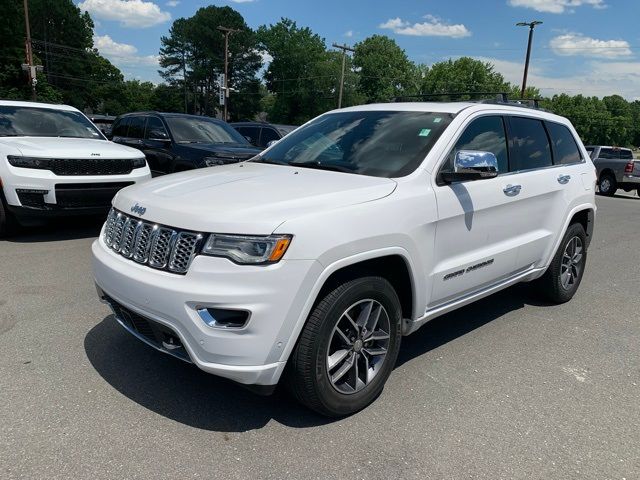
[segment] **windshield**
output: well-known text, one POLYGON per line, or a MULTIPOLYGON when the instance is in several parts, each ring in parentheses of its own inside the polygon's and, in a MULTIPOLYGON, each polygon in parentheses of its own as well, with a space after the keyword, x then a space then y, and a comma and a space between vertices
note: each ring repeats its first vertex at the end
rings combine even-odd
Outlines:
POLYGON ((317 118, 305 126, 285 137, 267 151, 261 154, 256 160, 262 162, 339 171, 349 173, 383 177, 399 177, 412 173, 423 160, 437 139, 449 124, 454 115, 446 113, 381 111, 356 111, 327 114, 317 118))
POLYGON ((179 143, 214 143, 237 144, 249 145, 249 142, 233 128, 223 123, 216 122, 206 118, 188 117, 165 117, 175 141, 179 143))
POLYGON ((67 111, 44 108, 17 106, 0 106, 0 137, 13 136, 53 137, 86 138, 104 140, 103 136, 85 116, 75 111, 67 111))

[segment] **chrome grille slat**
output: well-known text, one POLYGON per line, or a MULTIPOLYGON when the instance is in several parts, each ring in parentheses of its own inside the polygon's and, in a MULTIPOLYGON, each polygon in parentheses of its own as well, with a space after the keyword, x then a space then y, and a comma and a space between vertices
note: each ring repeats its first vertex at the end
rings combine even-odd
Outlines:
POLYGON ((166 270, 172 273, 183 274, 187 272, 191 262, 196 255, 204 237, 200 232, 183 231, 152 223, 127 215, 112 208, 105 223, 103 239, 106 245, 115 252, 126 258, 155 269, 166 270))

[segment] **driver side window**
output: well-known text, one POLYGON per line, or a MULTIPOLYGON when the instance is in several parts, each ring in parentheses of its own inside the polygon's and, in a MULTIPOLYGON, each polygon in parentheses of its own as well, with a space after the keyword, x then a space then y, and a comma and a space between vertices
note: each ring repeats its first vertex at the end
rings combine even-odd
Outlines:
POLYGON ((457 152, 461 150, 470 150, 487 152, 491 152, 496 156, 498 163, 498 173, 506 173, 508 170, 508 163, 507 144, 504 123, 502 116, 485 116, 473 120, 466 128, 449 154, 446 161, 443 165, 441 171, 444 172, 453 172, 453 161, 457 152))

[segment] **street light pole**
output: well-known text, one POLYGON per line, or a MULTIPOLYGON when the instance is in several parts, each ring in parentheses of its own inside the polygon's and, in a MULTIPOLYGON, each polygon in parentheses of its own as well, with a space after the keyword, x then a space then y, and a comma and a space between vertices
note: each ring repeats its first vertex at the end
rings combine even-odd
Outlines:
POLYGON ((335 48, 342 50, 342 66, 340 84, 339 91, 338 104, 338 108, 341 108, 342 104, 343 93, 344 85, 345 69, 346 61, 346 51, 355 52, 353 48, 349 47, 345 44, 341 45, 334 43, 332 46, 335 48))
POLYGON ((536 20, 531 22, 520 22, 515 25, 518 26, 528 26, 529 28, 528 44, 527 48, 525 64, 522 84, 521 93, 521 98, 524 98, 526 87, 529 66, 532 43, 533 33, 535 27, 543 23, 544 22, 536 20))
POLYGON ((218 26, 218 30, 222 31, 225 37, 225 47, 224 70, 224 107, 223 120, 228 121, 229 90, 228 69, 228 48, 229 34, 239 32, 240 30, 230 28, 221 26, 218 26))

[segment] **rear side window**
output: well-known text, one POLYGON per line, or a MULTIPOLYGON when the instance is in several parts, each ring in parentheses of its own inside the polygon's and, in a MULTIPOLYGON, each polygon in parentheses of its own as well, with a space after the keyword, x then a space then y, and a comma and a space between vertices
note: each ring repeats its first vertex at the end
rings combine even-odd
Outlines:
POLYGON ((163 123, 158 117, 148 117, 146 127, 145 139, 169 138, 163 123))
POLYGON ((599 158, 604 159, 616 159, 620 158, 619 155, 619 151, 615 149, 611 148, 602 148, 599 155, 599 158))
POLYGON ((112 134, 115 136, 122 137, 126 137, 128 133, 129 119, 129 117, 126 117, 119 120, 119 121, 115 123, 112 134))
POLYGON ((453 171, 453 162, 456 152, 463 150, 471 150, 489 152, 493 153, 496 157, 498 162, 498 169, 499 173, 506 173, 508 170, 508 162, 507 147, 504 124, 502 117, 498 116, 485 116, 474 120, 470 123, 457 141, 455 146, 448 156, 447 161, 443 167, 442 171, 448 172, 453 171))
POLYGON ((552 161, 551 150, 548 137, 542 121, 535 119, 516 117, 510 117, 511 137, 511 145, 510 166, 511 171, 520 171, 547 167, 552 165, 552 161))
POLYGON ((580 163, 582 159, 578 146, 570 130, 566 126, 556 123, 548 122, 546 123, 551 142, 553 151, 554 161, 555 164, 567 164, 580 163))
POLYGON ((620 152, 620 158, 623 159, 633 159, 633 155, 631 151, 632 150, 625 149, 621 149, 620 152))
POLYGON ((259 128, 254 126, 239 126, 235 127, 238 132, 246 138, 252 140, 249 140, 252 144, 257 145, 259 140, 259 128))
POLYGON ((137 138, 142 139, 144 136, 145 120, 147 119, 144 117, 131 117, 128 135, 128 137, 133 138, 137 138))

